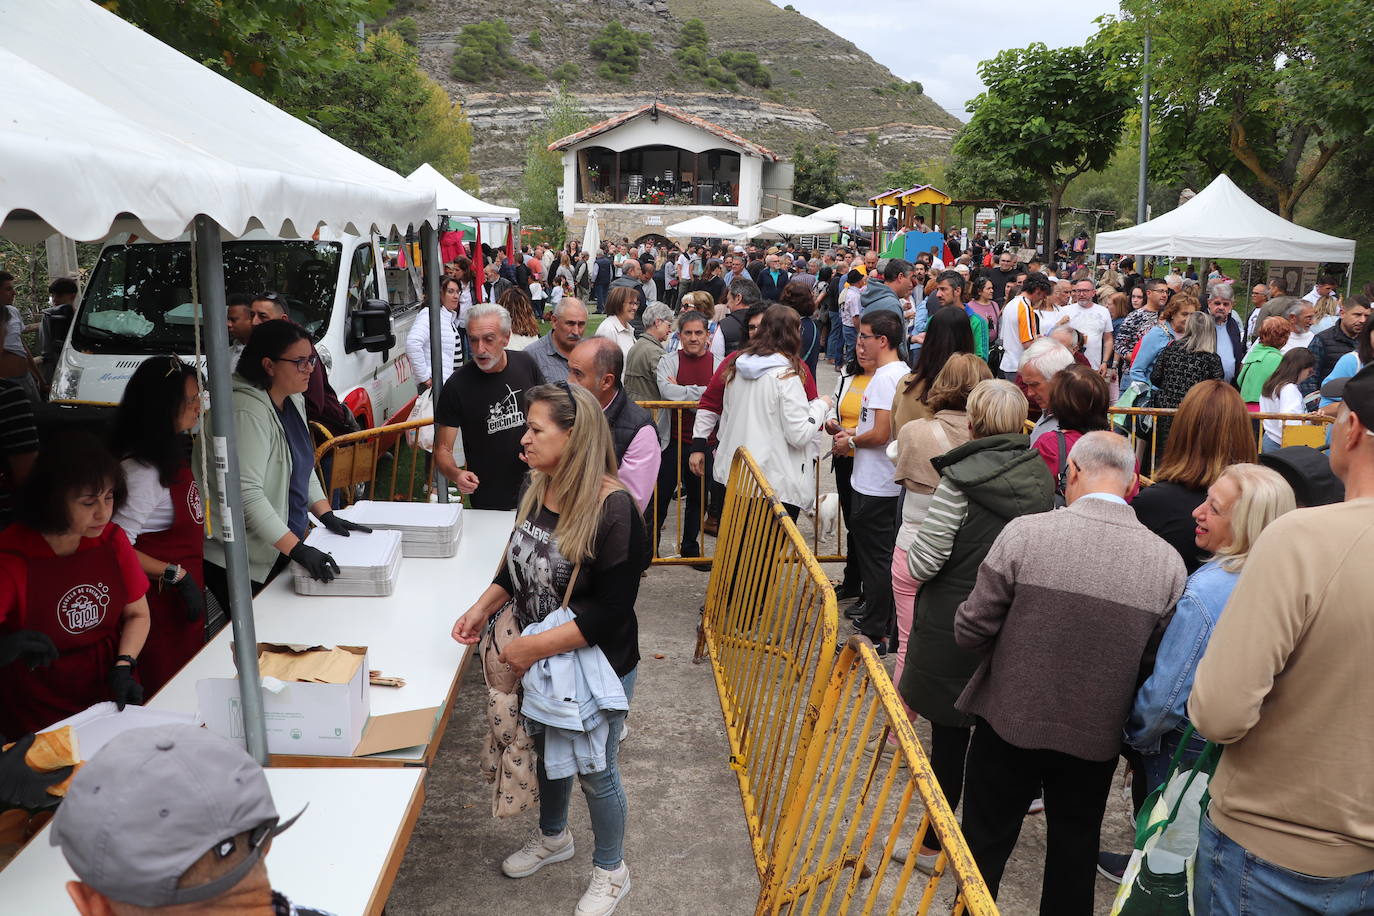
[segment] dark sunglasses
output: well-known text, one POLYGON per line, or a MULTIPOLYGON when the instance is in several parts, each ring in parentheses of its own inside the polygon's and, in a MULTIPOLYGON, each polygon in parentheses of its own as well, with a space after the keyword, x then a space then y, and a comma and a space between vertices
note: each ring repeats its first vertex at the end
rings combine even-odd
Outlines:
POLYGON ((577 402, 569 383, 566 380, 555 383, 555 387, 560 388, 568 394, 571 403, 574 423, 577 415, 577 402))

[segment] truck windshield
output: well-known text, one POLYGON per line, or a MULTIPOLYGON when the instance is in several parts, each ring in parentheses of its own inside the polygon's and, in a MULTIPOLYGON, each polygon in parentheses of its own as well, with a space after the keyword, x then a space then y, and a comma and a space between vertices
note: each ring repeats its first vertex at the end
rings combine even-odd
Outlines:
MULTIPOLYGON (((113 245, 102 252, 85 293, 73 332, 73 346, 83 351, 129 353, 193 353, 195 310, 191 289, 191 256, 188 242, 113 245)), ((278 291, 286 297, 291 318, 304 327, 316 342, 326 333, 333 308, 341 251, 339 243, 304 240, 262 240, 223 243, 226 294, 278 291)))

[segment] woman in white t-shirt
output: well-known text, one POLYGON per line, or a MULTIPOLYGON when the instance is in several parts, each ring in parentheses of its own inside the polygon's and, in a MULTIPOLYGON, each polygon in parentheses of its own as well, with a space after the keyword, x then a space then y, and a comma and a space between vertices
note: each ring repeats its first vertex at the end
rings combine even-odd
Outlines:
POLYGON ((616 341, 626 358, 635 340, 634 331, 630 324, 634 317, 638 307, 638 298, 633 288, 624 286, 611 289, 606 306, 607 316, 596 330, 595 336, 606 337, 616 341))
MULTIPOLYGON (((1261 413, 1301 414, 1306 412, 1304 399, 1299 386, 1315 372, 1315 356, 1304 346, 1285 352, 1273 373, 1262 386, 1259 407, 1261 413)), ((1265 419, 1262 423, 1263 431, 1262 452, 1270 452, 1281 447, 1284 425, 1301 425, 1301 421, 1293 420, 1265 419)))

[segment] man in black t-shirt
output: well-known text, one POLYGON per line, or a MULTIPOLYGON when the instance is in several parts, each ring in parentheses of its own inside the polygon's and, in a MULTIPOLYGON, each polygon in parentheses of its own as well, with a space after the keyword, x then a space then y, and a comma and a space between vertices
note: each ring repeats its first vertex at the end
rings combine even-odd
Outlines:
POLYGON ((1018 267, 1015 253, 1009 247, 1001 252, 995 265, 982 271, 983 275, 991 280, 994 286, 993 299, 1000 304, 1004 304, 1007 300, 1005 293, 1007 283, 1015 279, 1018 267))
POLYGON ((511 333, 510 313, 497 304, 474 305, 468 314, 470 361, 451 375, 441 390, 435 409, 435 460, 441 472, 471 498, 472 508, 508 510, 516 507, 520 484, 526 471, 520 441, 525 431, 526 401, 528 389, 546 383, 534 359, 521 351, 506 351, 511 333), (452 452, 458 432, 462 433, 467 469, 459 469, 452 452))

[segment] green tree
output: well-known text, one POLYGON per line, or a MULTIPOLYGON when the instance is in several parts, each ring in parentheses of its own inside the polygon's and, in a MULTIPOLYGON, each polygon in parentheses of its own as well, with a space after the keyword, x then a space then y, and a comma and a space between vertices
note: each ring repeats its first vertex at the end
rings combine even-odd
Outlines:
POLYGON ((565 61, 548 74, 551 80, 561 84, 567 84, 576 81, 579 77, 581 73, 580 67, 575 63, 571 61, 565 61))
POLYGON ((540 32, 537 29, 531 30, 527 38, 527 43, 530 48, 537 50, 542 49, 544 46, 540 32))
POLYGON ((557 191, 563 184, 562 153, 548 149, 549 143, 587 127, 590 121, 573 96, 560 90, 549 108, 547 120, 531 134, 527 142, 526 159, 518 201, 523 223, 543 228, 544 240, 561 242, 565 233, 564 220, 557 201, 557 191))
POLYGON ((821 146, 803 143, 797 146, 793 158, 795 172, 793 194, 794 201, 817 207, 824 207, 837 202, 843 202, 853 190, 852 185, 840 177, 838 149, 832 145, 821 146))
POLYGON ((707 50, 709 43, 709 37, 702 20, 698 18, 692 18, 685 21, 680 32, 678 45, 678 49, 700 48, 703 52, 707 50))
POLYGON ((1056 238, 1059 208, 1067 185, 1078 175, 1106 167, 1122 135, 1125 115, 1136 101, 1124 82, 1113 77, 1117 66, 1097 49, 1082 47, 1052 49, 1035 42, 1024 49, 1008 49, 979 67, 986 91, 968 104, 972 117, 955 142, 950 170, 951 180, 963 193, 985 183, 970 196, 1002 196, 1006 191, 1025 191, 1024 183, 1033 182, 1049 205, 1047 238, 1056 238))
POLYGON ((751 85, 762 88, 767 88, 771 86, 771 74, 760 62, 755 52, 733 52, 727 51, 719 54, 717 58, 723 67, 733 72, 742 80, 751 85))
POLYGON ((640 51, 651 46, 653 37, 647 33, 633 32, 617 22, 611 21, 589 43, 589 52, 593 58, 602 62, 598 70, 600 76, 624 82, 639 69, 639 59, 640 51))
POLYGON ((226 3, 221 0, 105 0, 102 4, 149 34, 276 105, 284 106, 318 79, 347 66, 356 50, 356 27, 359 20, 374 21, 390 5, 383 0, 317 0, 307 3, 296 0, 236 0, 226 3))
POLYGON ((395 33, 384 29, 368 37, 362 52, 353 54, 347 64, 300 96, 295 106, 299 115, 307 118, 328 135, 377 162, 405 174, 427 161, 445 175, 467 170, 472 132, 460 106, 453 104, 442 88, 419 69, 418 52, 395 33))
POLYGON ((459 34, 452 61, 451 73, 454 78, 466 82, 480 82, 490 78, 491 74, 507 71, 515 62, 510 53, 512 35, 503 20, 485 20, 464 26, 459 34))
POLYGON ((1366 0, 1222 0, 1201 4, 1179 0, 1125 0, 1121 19, 1106 19, 1095 41, 1109 53, 1135 61, 1146 30, 1151 34, 1152 125, 1151 174, 1167 179, 1192 162, 1214 175, 1239 164, 1253 176, 1268 201, 1281 216, 1291 219, 1298 203, 1340 151, 1369 142, 1368 126, 1374 119, 1374 40, 1374 6, 1366 0))

